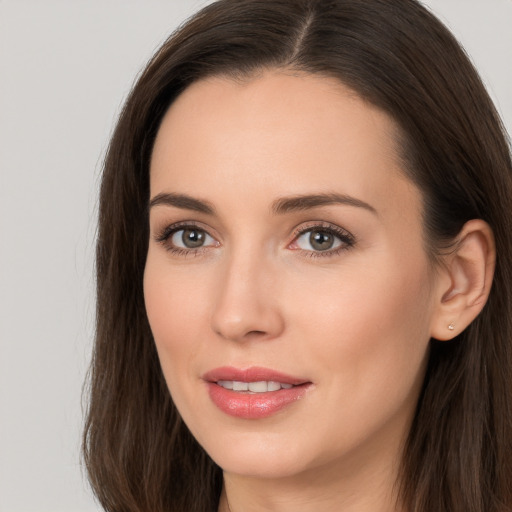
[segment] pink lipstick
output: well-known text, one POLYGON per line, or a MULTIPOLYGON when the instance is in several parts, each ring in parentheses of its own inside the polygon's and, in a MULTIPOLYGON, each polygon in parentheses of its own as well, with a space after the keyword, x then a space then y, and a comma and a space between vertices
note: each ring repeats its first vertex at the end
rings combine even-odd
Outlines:
POLYGON ((312 383, 306 379, 294 377, 269 369, 258 367, 252 367, 245 369, 239 369, 232 367, 221 367, 208 372, 202 377, 207 382, 210 399, 220 410, 227 414, 238 418, 249 419, 258 419, 267 417, 279 411, 298 400, 302 399, 312 383))

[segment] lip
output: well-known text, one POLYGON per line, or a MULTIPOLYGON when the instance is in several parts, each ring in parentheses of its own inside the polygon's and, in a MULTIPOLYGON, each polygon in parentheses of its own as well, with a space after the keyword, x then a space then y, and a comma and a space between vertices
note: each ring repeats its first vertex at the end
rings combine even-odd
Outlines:
POLYGON ((202 376, 207 385, 210 398, 215 405, 224 413, 237 418, 250 419, 259 419, 268 417, 302 399, 312 384, 308 379, 292 376, 273 370, 261 367, 253 367, 242 369, 231 367, 221 367, 210 371, 202 376), (292 388, 275 391, 258 393, 240 392, 229 390, 217 384, 220 380, 227 381, 254 382, 261 381, 273 381, 292 385, 292 388))
POLYGON ((308 379, 287 375, 287 374, 263 367, 251 367, 242 369, 227 366, 214 369, 203 375, 203 380, 210 382, 216 382, 222 380, 247 382, 266 381, 272 381, 290 384, 296 386, 310 382, 308 379))

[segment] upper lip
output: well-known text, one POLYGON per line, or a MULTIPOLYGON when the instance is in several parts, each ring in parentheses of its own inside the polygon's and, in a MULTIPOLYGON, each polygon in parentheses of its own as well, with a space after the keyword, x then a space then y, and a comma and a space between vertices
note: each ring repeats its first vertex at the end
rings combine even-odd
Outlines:
POLYGON ((210 382, 227 381, 249 382, 270 381, 294 385, 309 383, 310 381, 306 379, 285 374, 275 370, 262 367, 251 367, 242 369, 233 367, 226 366, 213 369, 204 374, 202 378, 206 381, 210 382))

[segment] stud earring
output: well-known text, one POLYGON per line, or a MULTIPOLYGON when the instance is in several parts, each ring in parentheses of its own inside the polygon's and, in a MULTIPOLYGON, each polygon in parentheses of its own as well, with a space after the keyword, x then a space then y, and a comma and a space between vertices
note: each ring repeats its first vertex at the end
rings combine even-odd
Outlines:
POLYGON ((453 323, 451 323, 450 325, 449 323, 448 329, 452 331, 453 331, 455 327, 453 323))

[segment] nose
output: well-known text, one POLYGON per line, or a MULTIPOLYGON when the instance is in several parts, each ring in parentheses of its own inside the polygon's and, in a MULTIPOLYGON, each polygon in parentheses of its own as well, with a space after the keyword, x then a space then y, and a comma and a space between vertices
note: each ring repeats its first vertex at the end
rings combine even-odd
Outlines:
POLYGON ((214 306, 212 318, 212 327, 216 334, 225 339, 239 342, 258 339, 262 340, 276 338, 283 332, 285 325, 279 302, 278 285, 279 280, 278 269, 272 267, 270 262, 265 263, 264 259, 255 255, 241 255, 232 257, 230 261, 225 262, 222 270, 218 276, 218 292, 214 306))

